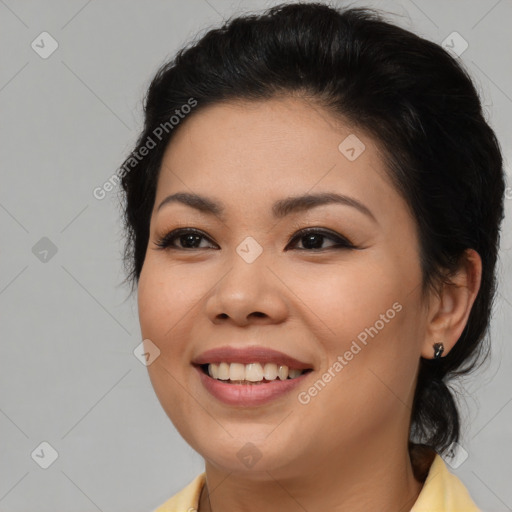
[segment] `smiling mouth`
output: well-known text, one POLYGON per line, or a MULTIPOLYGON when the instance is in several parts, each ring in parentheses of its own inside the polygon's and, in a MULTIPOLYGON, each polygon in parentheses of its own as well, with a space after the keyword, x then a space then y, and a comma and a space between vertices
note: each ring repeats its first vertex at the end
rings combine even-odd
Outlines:
POLYGON ((197 365, 204 374, 215 380, 228 384, 259 385, 274 382, 287 381, 292 380, 312 371, 312 369, 301 370, 289 368, 285 365, 279 365, 268 363, 263 366, 258 363, 254 363, 247 365, 243 365, 239 364, 236 372, 238 379, 231 379, 229 370, 225 368, 219 374, 219 364, 205 364, 197 365), (245 378, 240 379, 244 372, 244 368, 251 368, 246 371, 245 378))

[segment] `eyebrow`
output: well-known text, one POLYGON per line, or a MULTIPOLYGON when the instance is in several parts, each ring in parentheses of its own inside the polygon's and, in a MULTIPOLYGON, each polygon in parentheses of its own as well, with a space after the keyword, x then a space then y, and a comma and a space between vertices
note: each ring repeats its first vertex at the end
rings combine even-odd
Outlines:
MULTIPOLYGON (((318 206, 329 204, 340 204, 353 207, 370 218, 375 222, 377 222, 376 218, 369 208, 354 198, 344 195, 335 193, 325 192, 326 193, 307 194, 299 196, 294 196, 276 201, 272 207, 272 212, 275 218, 282 218, 290 214, 311 209, 318 206)), ((226 208, 219 202, 210 198, 193 193, 180 192, 167 196, 160 204, 157 209, 157 213, 164 205, 177 202, 191 207, 204 213, 214 215, 222 218, 226 208)))

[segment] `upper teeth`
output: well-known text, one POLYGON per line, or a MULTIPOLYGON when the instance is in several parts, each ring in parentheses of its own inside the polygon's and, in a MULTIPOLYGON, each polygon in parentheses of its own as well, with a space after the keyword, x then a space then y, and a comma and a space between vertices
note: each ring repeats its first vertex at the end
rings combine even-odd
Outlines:
POLYGON ((279 365, 272 363, 267 363, 263 365, 259 363, 241 364, 243 363, 230 363, 222 362, 218 364, 214 363, 208 364, 208 372, 211 377, 216 379, 223 380, 241 381, 245 380, 253 382, 262 381, 264 377, 267 380, 276 380, 278 376, 280 380, 285 380, 289 377, 293 379, 301 375, 304 370, 296 369, 291 369, 285 365, 279 365))

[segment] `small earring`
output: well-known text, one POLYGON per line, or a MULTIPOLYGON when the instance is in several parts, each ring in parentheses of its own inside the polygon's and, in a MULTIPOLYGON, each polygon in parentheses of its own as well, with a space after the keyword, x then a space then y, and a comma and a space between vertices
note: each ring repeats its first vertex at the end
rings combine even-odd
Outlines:
POLYGON ((434 351, 434 359, 440 359, 444 350, 444 346, 443 343, 436 343, 433 345, 434 351))

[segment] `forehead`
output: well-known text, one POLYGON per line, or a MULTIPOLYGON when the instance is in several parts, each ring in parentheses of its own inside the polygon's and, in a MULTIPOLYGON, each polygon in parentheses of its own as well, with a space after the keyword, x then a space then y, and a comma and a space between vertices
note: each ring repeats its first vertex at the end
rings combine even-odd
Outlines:
POLYGON ((299 195, 308 192, 332 191, 350 195, 386 209, 386 200, 396 200, 398 195, 385 173, 385 165, 377 143, 369 136, 345 123, 317 105, 298 98, 284 97, 261 101, 243 101, 218 103, 198 110, 179 126, 164 154, 158 183, 156 204, 168 194, 178 191, 188 191, 222 198, 223 202, 247 206, 252 201, 279 199, 286 195, 299 195))

